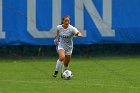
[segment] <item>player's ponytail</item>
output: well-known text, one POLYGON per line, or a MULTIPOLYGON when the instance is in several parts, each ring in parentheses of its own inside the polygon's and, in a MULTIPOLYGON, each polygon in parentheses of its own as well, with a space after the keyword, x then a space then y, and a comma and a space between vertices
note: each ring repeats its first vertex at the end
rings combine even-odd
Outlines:
POLYGON ((61 26, 63 23, 63 21, 61 21, 61 26))

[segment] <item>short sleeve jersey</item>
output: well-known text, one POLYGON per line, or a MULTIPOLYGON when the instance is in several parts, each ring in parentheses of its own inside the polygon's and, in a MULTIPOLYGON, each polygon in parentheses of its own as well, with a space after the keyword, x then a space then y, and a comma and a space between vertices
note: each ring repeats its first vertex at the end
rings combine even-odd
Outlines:
POLYGON ((59 30, 59 35, 60 39, 59 42, 59 46, 60 46, 65 50, 73 49, 73 39, 74 33, 80 32, 76 29, 76 28, 69 24, 69 26, 65 29, 61 26, 63 25, 58 25, 57 28, 58 32, 59 30))

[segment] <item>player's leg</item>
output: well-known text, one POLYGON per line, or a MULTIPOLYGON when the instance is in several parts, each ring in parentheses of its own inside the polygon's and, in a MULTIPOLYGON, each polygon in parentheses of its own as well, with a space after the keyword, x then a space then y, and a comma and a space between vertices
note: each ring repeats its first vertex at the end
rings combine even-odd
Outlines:
POLYGON ((67 50, 65 52, 65 58, 64 63, 62 69, 62 74, 66 69, 67 71, 68 67, 71 57, 73 49, 74 48, 67 50))
POLYGON ((73 49, 73 48, 69 50, 66 50, 65 53, 65 59, 63 63, 64 63, 62 69, 61 78, 63 78, 62 73, 66 70, 68 69, 69 63, 70 62, 73 49))
POLYGON ((58 53, 59 58, 58 58, 56 66, 56 71, 58 71, 61 65, 65 58, 65 54, 63 49, 61 49, 57 51, 58 53))
POLYGON ((71 55, 65 55, 65 58, 64 63, 62 69, 62 73, 66 70, 68 69, 69 64, 71 57, 71 55))
POLYGON ((63 61, 64 61, 65 57, 65 53, 63 49, 59 49, 57 52, 59 57, 56 63, 56 66, 55 71, 53 75, 53 77, 57 77, 58 71, 61 66, 63 61))
POLYGON ((71 57, 71 55, 65 55, 65 59, 63 63, 64 63, 62 69, 61 78, 63 78, 63 77, 62 73, 66 70, 68 69, 69 64, 71 57))

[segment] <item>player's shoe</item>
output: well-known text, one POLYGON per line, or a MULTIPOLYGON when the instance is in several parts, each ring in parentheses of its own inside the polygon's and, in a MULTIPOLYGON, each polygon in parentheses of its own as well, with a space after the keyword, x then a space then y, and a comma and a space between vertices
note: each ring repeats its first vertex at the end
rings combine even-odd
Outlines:
POLYGON ((57 77, 58 71, 55 71, 53 75, 53 77, 57 77))

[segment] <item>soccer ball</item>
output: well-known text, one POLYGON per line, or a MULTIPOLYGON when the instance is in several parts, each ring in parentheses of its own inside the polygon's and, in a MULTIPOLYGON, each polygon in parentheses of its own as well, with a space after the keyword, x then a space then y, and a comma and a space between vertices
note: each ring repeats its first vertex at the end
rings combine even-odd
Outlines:
POLYGON ((69 70, 65 70, 63 73, 63 79, 68 80, 72 78, 73 76, 72 72, 69 70))

